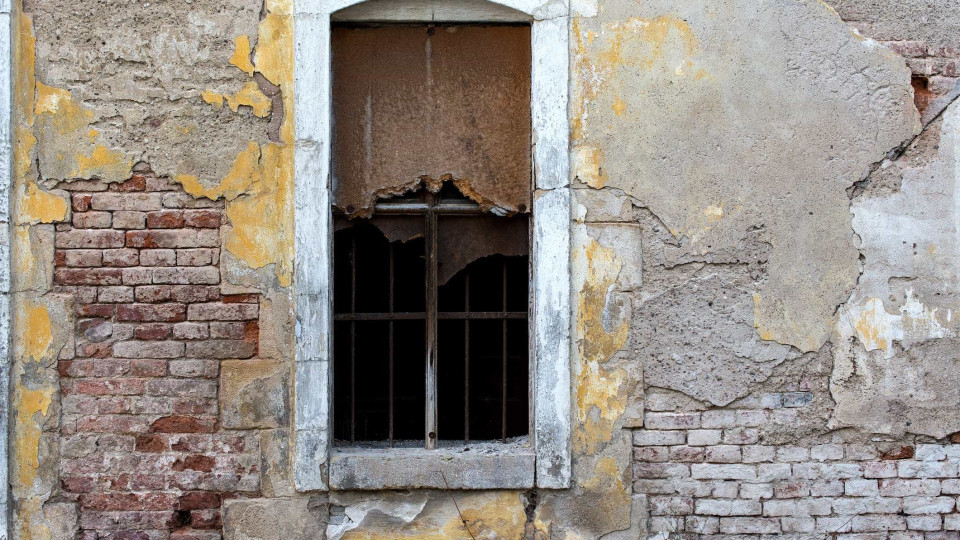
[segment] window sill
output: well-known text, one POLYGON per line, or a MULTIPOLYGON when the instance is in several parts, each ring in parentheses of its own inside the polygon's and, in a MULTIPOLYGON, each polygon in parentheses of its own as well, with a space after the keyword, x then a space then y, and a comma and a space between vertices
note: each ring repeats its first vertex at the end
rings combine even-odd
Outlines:
POLYGON ((489 489, 527 489, 535 486, 535 454, 527 444, 476 443, 466 447, 455 447, 427 450, 419 448, 334 448, 330 455, 329 484, 331 489, 348 490, 412 489, 421 488, 478 490, 489 489))

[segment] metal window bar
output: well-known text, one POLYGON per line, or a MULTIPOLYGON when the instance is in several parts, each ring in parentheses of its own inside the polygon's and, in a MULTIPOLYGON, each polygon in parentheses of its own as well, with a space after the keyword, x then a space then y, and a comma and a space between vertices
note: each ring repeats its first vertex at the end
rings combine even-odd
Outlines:
POLYGON ((398 201, 377 203, 374 214, 424 216, 425 228, 426 312, 395 312, 395 255, 393 242, 389 244, 389 312, 357 313, 356 294, 357 276, 356 261, 357 245, 355 237, 351 240, 350 253, 351 289, 349 313, 334 314, 335 321, 349 321, 350 328, 350 442, 356 442, 356 321, 388 321, 388 443, 394 445, 394 322, 401 320, 426 320, 427 334, 425 432, 424 444, 426 449, 435 449, 439 439, 437 431, 437 320, 464 320, 464 442, 470 442, 470 320, 502 320, 501 442, 507 441, 508 320, 528 319, 528 312, 508 312, 508 270, 506 260, 502 266, 502 312, 470 312, 469 273, 465 278, 464 312, 438 312, 437 258, 438 248, 437 219, 438 215, 483 215, 478 204, 442 201, 436 194, 428 193, 425 202, 398 201))

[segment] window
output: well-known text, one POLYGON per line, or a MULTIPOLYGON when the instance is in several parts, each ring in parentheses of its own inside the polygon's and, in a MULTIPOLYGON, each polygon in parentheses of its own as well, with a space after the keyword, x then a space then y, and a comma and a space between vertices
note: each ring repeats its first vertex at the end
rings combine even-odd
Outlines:
MULTIPOLYGON (((296 318, 293 439, 294 479, 297 490, 442 488, 483 489, 566 488, 570 483, 570 226, 568 82, 569 8, 567 0, 437 0, 429 2, 414 0, 305 0, 295 3, 296 182, 294 307, 296 318), (388 214, 385 207, 411 203, 439 207, 456 202, 475 204, 468 215, 437 215, 437 291, 438 389, 454 386, 460 394, 449 407, 441 390, 437 395, 437 449, 426 449, 426 415, 422 409, 406 429, 399 426, 402 405, 413 411, 417 404, 399 404, 401 390, 395 389, 393 447, 383 418, 390 415, 388 400, 364 404, 368 433, 355 426, 352 444, 336 411, 344 408, 334 380, 345 372, 334 370, 336 331, 357 310, 340 300, 335 311, 335 267, 355 235, 359 250, 386 260, 408 249, 424 258, 415 268, 425 288, 426 238, 398 230, 426 220, 426 216, 388 214), (473 404, 466 419, 462 374, 442 366, 466 365, 466 354, 446 361, 442 351, 456 351, 466 340, 462 320, 446 319, 440 314, 502 311, 502 292, 472 293, 481 273, 491 289, 503 282, 503 259, 508 259, 508 304, 523 290, 511 285, 511 267, 528 269, 527 335, 508 329, 508 366, 522 365, 523 351, 510 349, 509 342, 526 342, 530 368, 508 376, 507 418, 519 418, 503 443, 502 372, 492 369, 487 381, 471 383, 469 403, 486 392, 487 424, 479 425, 473 404), (464 260, 441 267, 444 230, 499 239, 469 245, 497 247, 488 253, 454 252, 464 260), (366 76, 334 79, 335 66, 361 51, 377 56, 366 76), (428 49, 425 40, 398 55, 405 41, 363 33, 372 28, 388 32, 434 32, 428 49), (458 284, 470 275, 470 310, 441 302, 458 284), (481 67, 496 65, 502 58, 510 62, 487 72, 498 74, 499 84, 473 84, 481 67), (443 62, 459 41, 477 58, 471 62, 443 62), (334 115, 334 97, 354 100, 352 115, 334 115), (348 49, 337 48, 334 34, 347 31, 355 40, 348 49), (485 133, 509 135, 509 144, 495 144, 485 133), (527 409, 515 406, 523 401, 515 386, 528 391, 527 409), (479 114, 484 107, 521 114, 479 114), (426 100, 389 99, 393 96, 434 96, 426 100), (473 110, 478 113, 451 117, 448 112, 473 110), (338 85, 346 81, 356 85, 345 93, 338 85), (492 302, 487 308, 474 302, 478 297, 492 302), (495 118, 499 125, 483 124, 485 118, 495 118), (394 84, 376 84, 392 77, 394 84)), ((389 352, 380 344, 380 374, 368 379, 366 366, 355 372, 363 385, 389 376, 389 352)), ((364 313, 390 313, 389 297, 399 311, 400 296, 379 294, 381 305, 361 308, 364 313)), ((503 319, 469 320, 471 348, 481 322, 502 331, 503 319)), ((502 341, 497 340, 485 352, 502 364, 502 341)), ((395 259, 394 277, 412 282, 395 259)), ((417 386, 427 387, 421 358, 417 386)), ((470 352, 470 367, 477 366, 482 351, 470 352)), ((426 333, 415 333, 415 342, 426 342, 426 333)), ((395 353, 394 376, 401 375, 395 353)), ((373 266, 383 279, 391 275, 373 266)), ((366 387, 353 391, 366 397, 366 387)), ((389 278, 378 282, 389 289, 389 278)))
POLYGON ((528 323, 530 164, 530 40, 529 25, 352 25, 333 28, 334 178, 334 439, 341 444, 385 442, 389 445, 436 447, 445 441, 509 440, 529 434, 529 366, 528 323), (402 193, 397 197, 382 197, 382 193, 402 193), (472 193, 466 197, 457 186, 472 193))

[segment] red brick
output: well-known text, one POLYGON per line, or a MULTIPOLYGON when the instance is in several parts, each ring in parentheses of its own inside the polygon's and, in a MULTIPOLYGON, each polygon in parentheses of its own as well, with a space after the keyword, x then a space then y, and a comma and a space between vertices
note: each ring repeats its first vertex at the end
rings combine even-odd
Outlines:
POLYGON ((176 262, 178 266, 204 266, 214 264, 214 250, 207 248, 193 248, 191 249, 180 249, 176 250, 176 262))
POLYGON ((89 210, 91 205, 92 195, 88 194, 76 193, 72 195, 72 208, 74 212, 85 212, 89 210))
POLYGON ((133 268, 122 268, 122 280, 124 285, 146 285, 152 283, 152 272, 150 268, 135 267, 133 268))
POLYGON ((56 250, 54 254, 54 266, 66 266, 66 251, 60 250, 56 250))
POLYGON ((184 227, 184 216, 182 211, 172 210, 165 210, 148 213, 146 217, 146 224, 149 229, 178 229, 184 227))
POLYGON ((881 460, 891 460, 910 459, 914 457, 914 448, 911 446, 905 445, 898 448, 893 449, 887 452, 882 453, 880 457, 881 460))
POLYGON ((219 287, 213 286, 178 285, 172 287, 171 291, 172 299, 178 302, 189 303, 207 302, 218 299, 220 295, 219 287))
POLYGON ((132 493, 116 493, 112 494, 97 494, 81 495, 79 499, 79 503, 82 508, 102 511, 135 510, 142 509, 141 501, 137 495, 132 493))
POLYGON ((112 346, 108 343, 87 343, 78 348, 76 356, 83 357, 106 358, 110 356, 112 352, 112 346))
POLYGON ((123 231, 107 230, 81 229, 75 229, 56 233, 55 240, 55 247, 66 249, 79 249, 83 248, 94 249, 119 248, 124 246, 125 238, 123 231))
POLYGON ((146 222, 146 213, 135 211, 117 211, 113 213, 113 218, 112 227, 118 229, 141 229, 145 228, 146 222))
POLYGON ((109 267, 130 267, 139 265, 139 253, 137 249, 111 249, 103 251, 103 265, 109 267))
POLYGON ((152 303, 167 301, 171 299, 171 287, 167 285, 149 285, 145 286, 140 286, 135 288, 135 297, 137 302, 152 303))
POLYGON ((145 324, 136 326, 134 330, 134 338, 142 340, 161 340, 169 338, 172 334, 172 330, 173 326, 169 324, 159 323, 155 323, 153 324, 145 324))
POLYGON ((185 320, 186 314, 186 305, 177 303, 169 303, 165 304, 141 304, 119 305, 117 311, 117 317, 119 321, 170 322, 177 322, 185 320))
POLYGON ((167 416, 155 420, 150 426, 150 433, 209 433, 214 431, 216 424, 215 418, 200 418, 188 416, 167 416))
POLYGON ((80 303, 87 303, 87 304, 96 302, 97 287, 93 286, 55 286, 53 290, 54 293, 63 294, 69 294, 74 296, 76 301, 80 303))
POLYGON ((202 455, 190 455, 176 461, 171 466, 172 470, 177 471, 192 470, 204 472, 211 472, 216 464, 215 460, 213 457, 202 455))
POLYGON ((257 352, 257 342, 234 340, 206 340, 202 341, 186 342, 185 356, 195 358, 226 359, 244 359, 253 357, 257 352))
POLYGON ((195 380, 179 379, 162 379, 151 379, 146 382, 145 394, 151 396, 171 396, 179 398, 216 398, 217 394, 217 386, 216 382, 202 379, 195 380))
POLYGON ((58 262, 62 255, 62 264, 57 264, 61 266, 80 267, 98 267, 102 265, 102 257, 103 251, 99 250, 79 249, 75 250, 58 250, 56 254, 58 262))
POLYGON ((120 285, 122 282, 122 275, 120 269, 108 268, 55 268, 54 279, 56 283, 67 285, 120 285))
POLYGON ((93 478, 86 476, 66 476, 61 478, 61 485, 64 490, 65 491, 73 493, 87 493, 93 491, 94 487, 94 482, 93 478))
POLYGON ((219 229, 197 229, 197 247, 220 247, 220 233, 219 229))
POLYGON ((198 510, 195 510, 190 513, 190 526, 196 529, 220 529, 222 526, 221 515, 219 510, 215 509, 202 509, 198 510))
POLYGON ((193 340, 207 339, 209 335, 208 325, 206 323, 185 322, 181 323, 178 323, 173 326, 173 334, 176 339, 193 340))
POLYGON ((209 323, 210 325, 210 337, 217 339, 230 339, 241 340, 245 338, 246 334, 246 323, 242 322, 225 322, 213 321, 209 323))
POLYGON ((220 274, 218 268, 214 267, 175 267, 171 268, 156 268, 153 273, 153 282, 159 284, 175 284, 184 285, 188 284, 205 285, 212 285, 220 283, 220 274))
POLYGON ((155 359, 176 358, 183 355, 184 345, 182 342, 172 341, 126 341, 113 344, 113 353, 116 357, 123 358, 140 358, 155 359))
POLYGON ((181 510, 213 509, 221 507, 223 497, 220 493, 197 491, 182 494, 179 499, 177 508, 181 510))
POLYGON ((147 453, 157 453, 169 451, 169 442, 163 435, 153 434, 148 435, 139 435, 136 439, 136 451, 147 453))
POLYGON ((122 210, 145 211, 153 211, 162 209, 162 195, 157 193, 97 193, 92 196, 91 207, 96 210, 122 210))
POLYGON ((128 231, 126 234, 126 245, 129 247, 148 248, 187 248, 198 247, 197 235, 197 231, 192 229, 172 229, 168 230, 154 230, 128 231))
POLYGON ((140 257, 142 266, 175 266, 177 262, 176 251, 172 249, 146 249, 141 251, 140 257))
POLYGON ((112 215, 108 212, 88 211, 90 212, 74 212, 72 219, 73 227, 85 229, 106 229, 111 227, 112 221, 112 215))
POLYGON ((78 418, 76 422, 77 430, 81 432, 106 433, 141 433, 147 431, 147 423, 146 419, 140 416, 122 415, 98 415, 94 416, 87 416, 78 418))
POLYGON ((230 321, 236 321, 253 320, 257 319, 259 311, 259 304, 248 304, 203 303, 199 304, 191 304, 188 308, 188 319, 192 320, 207 321, 211 320, 230 321))
POLYGON ((222 213, 217 210, 211 210, 201 209, 199 210, 188 210, 184 212, 185 221, 187 226, 201 228, 219 228, 222 224, 222 213))
POLYGON ((98 292, 98 302, 103 303, 126 303, 133 302, 134 299, 133 288, 128 286, 110 286, 106 287, 99 287, 98 292))
POLYGON ((110 184, 109 189, 112 192, 132 192, 145 191, 147 182, 147 178, 142 175, 135 175, 123 182, 110 184))
POLYGON ((142 379, 122 378, 102 378, 98 379, 77 379, 64 382, 64 394, 99 395, 132 395, 143 394, 146 385, 142 379))

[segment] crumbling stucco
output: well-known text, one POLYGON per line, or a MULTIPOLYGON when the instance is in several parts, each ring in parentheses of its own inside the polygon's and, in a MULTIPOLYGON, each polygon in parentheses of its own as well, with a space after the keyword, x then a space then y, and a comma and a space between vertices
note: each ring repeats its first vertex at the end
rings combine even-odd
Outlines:
POLYGON ((960 397, 953 377, 946 375, 956 372, 957 365, 949 351, 956 347, 956 312, 960 304, 960 289, 955 268, 958 256, 956 193, 960 179, 960 104, 955 103, 944 112, 942 120, 931 126, 900 161, 882 164, 899 183, 892 191, 881 190, 869 191, 852 202, 853 226, 860 239, 860 249, 864 259, 862 277, 841 311, 834 347, 835 363, 831 389, 838 404, 833 419, 838 426, 852 425, 875 432, 892 434, 919 433, 939 437, 960 430, 960 423, 950 412, 960 405, 960 397), (930 162, 919 166, 914 162, 919 154, 930 155, 930 162), (939 144, 932 147, 927 141, 937 139, 939 130, 939 144))
POLYGON ((628 8, 615 6, 593 21, 582 20, 575 31, 582 56, 577 64, 574 135, 578 142, 579 167, 577 173, 586 184, 618 187, 648 207, 688 249, 703 256, 741 243, 752 227, 765 227, 771 247, 766 279, 755 286, 755 323, 760 336, 810 352, 827 341, 836 307, 848 297, 858 273, 845 188, 861 178, 869 166, 913 134, 917 120, 904 61, 875 43, 852 34, 829 7, 817 2, 785 2, 759 9, 754 3, 735 1, 693 4, 665 0, 628 8))

